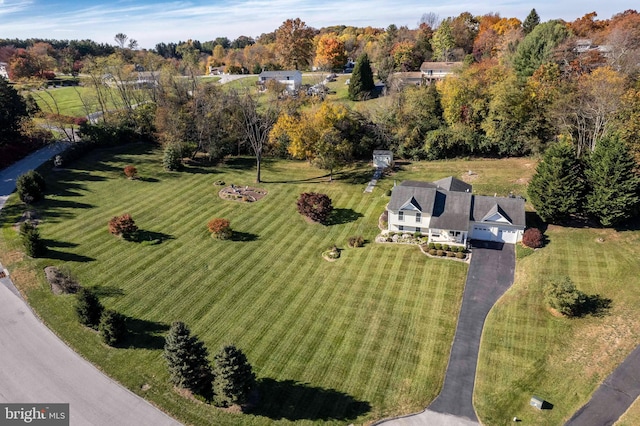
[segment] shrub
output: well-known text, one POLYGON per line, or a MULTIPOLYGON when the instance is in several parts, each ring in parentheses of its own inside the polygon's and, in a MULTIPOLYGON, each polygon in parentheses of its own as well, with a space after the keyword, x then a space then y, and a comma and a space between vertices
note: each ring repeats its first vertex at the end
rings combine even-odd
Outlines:
POLYGON ((182 169, 182 155, 181 151, 179 147, 173 144, 170 144, 165 147, 164 151, 163 160, 163 166, 165 170, 170 171, 176 171, 182 169))
POLYGON ((456 253, 455 253, 451 251, 447 251, 446 254, 447 257, 455 257, 456 253))
POLYGON ((429 243, 428 244, 428 248, 431 249, 435 249, 435 243, 431 242, 429 243))
POLYGON ((450 250, 450 246, 446 244, 443 244, 442 248, 444 251, 448 251, 450 250))
POLYGON ((45 181, 41 174, 33 170, 31 170, 19 176, 16 181, 16 187, 20 200, 26 203, 31 203, 36 202, 43 198, 44 192, 46 186, 45 181))
POLYGON ((103 307, 98 298, 93 291, 85 288, 81 288, 77 295, 76 313, 81 324, 92 328, 97 329, 103 311, 103 307))
POLYGON ((575 285, 568 276, 563 279, 547 283, 544 290, 545 300, 549 306, 564 315, 571 317, 580 315, 583 307, 587 300, 587 295, 577 289, 575 285))
POLYGON ((127 165, 124 169, 124 173, 128 179, 133 179, 137 177, 137 169, 135 166, 131 165, 127 165))
POLYGON ((111 346, 113 346, 120 342, 124 336, 126 331, 125 320, 124 315, 112 310, 107 310, 102 313, 98 329, 101 335, 103 342, 111 346))
POLYGON ((24 246, 25 252, 28 256, 35 258, 42 256, 47 250, 46 246, 44 242, 41 238, 38 230, 30 221, 26 221, 21 224, 20 229, 20 235, 24 246))
POLYGON ((191 390, 193 392, 201 395, 209 393, 211 386, 212 377, 211 366, 208 360, 208 350, 202 341, 195 336, 192 336, 188 327, 182 322, 176 321, 172 325, 165 339, 164 351, 163 356, 167 362, 172 383, 177 386, 191 390))
POLYGON ((436 249, 436 252, 437 256, 444 256, 445 254, 445 252, 444 251, 440 249, 436 249))
POLYGON ((225 185, 225 181, 221 180, 218 180, 214 182, 214 185, 218 186, 222 186, 225 185))
POLYGON ((255 385, 255 375, 244 353, 231 344, 223 347, 219 353, 214 356, 214 378, 213 383, 214 399, 215 405, 226 407, 233 404, 243 404, 247 401, 249 394, 255 385))
POLYGON ((232 230, 230 226, 230 221, 226 219, 222 218, 214 218, 208 222, 207 226, 213 237, 218 239, 225 240, 231 238, 232 234, 232 230))
POLYGON ((361 236, 353 236, 349 238, 348 243, 349 247, 353 247, 353 248, 357 247, 361 247, 363 246, 365 241, 363 237, 361 236))
POLYGON ((325 194, 310 192, 312 193, 302 193, 297 201, 297 208, 299 213, 318 223, 326 223, 333 209, 332 202, 330 198, 325 194))
POLYGON ((532 248, 538 248, 542 247, 543 243, 543 235, 541 231, 537 228, 529 228, 524 231, 522 242, 526 246, 532 248))
POLYGON ((418 231, 415 231, 413 235, 414 235, 414 238, 420 238, 422 237, 422 233, 418 231))
POLYGON ((461 252, 459 252, 455 254, 458 259, 464 259, 466 257, 465 253, 461 252))
POLYGON ((435 249, 429 249, 428 253, 433 256, 437 255, 437 250, 435 249))
POLYGON ((135 223, 130 214, 125 214, 121 216, 115 216, 110 220, 108 224, 110 233, 116 235, 121 236, 126 239, 130 238, 139 230, 135 223))
POLYGON ((392 191, 391 189, 387 189, 389 190, 385 191, 385 195, 387 196, 391 196, 392 195, 392 191))
POLYGON ((435 246, 436 250, 442 250, 442 244, 440 243, 435 243, 435 246))

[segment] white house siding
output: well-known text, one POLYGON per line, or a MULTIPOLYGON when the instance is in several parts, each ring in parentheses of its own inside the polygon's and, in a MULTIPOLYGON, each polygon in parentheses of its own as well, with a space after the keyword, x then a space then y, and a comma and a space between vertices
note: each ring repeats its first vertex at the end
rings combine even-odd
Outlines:
POLYGON ((396 232, 401 231, 406 231, 411 233, 416 232, 417 229, 424 234, 428 234, 428 230, 430 221, 430 217, 423 214, 419 222, 416 221, 416 211, 406 210, 402 210, 403 214, 403 220, 399 220, 399 212, 388 211, 388 230, 396 232), (403 229, 400 229, 401 225, 403 229))

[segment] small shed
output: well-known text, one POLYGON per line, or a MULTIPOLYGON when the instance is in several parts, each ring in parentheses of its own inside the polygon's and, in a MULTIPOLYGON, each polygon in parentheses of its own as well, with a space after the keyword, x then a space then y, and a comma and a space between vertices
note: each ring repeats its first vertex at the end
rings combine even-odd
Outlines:
POLYGON ((545 403, 544 399, 534 395, 530 400, 530 405, 540 410, 542 410, 545 403))
POLYGON ((393 163, 393 153, 389 150, 373 150, 373 166, 377 168, 384 168, 391 167, 393 163))

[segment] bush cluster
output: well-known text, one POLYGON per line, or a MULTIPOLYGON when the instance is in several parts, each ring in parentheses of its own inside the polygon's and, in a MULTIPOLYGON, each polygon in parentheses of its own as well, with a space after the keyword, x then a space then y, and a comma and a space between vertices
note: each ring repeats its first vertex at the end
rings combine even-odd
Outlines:
POLYGON ((230 221, 228 219, 220 218, 214 218, 208 222, 207 226, 209 231, 212 233, 212 237, 219 239, 224 240, 231 238, 233 232, 230 225, 230 221))
POLYGON ((297 209, 299 213, 318 223, 326 223, 333 209, 332 202, 330 198, 325 194, 311 192, 309 193, 301 193, 297 201, 297 209))
POLYGON ((163 166, 165 170, 170 171, 179 171, 182 167, 182 153, 179 147, 173 144, 170 144, 165 147, 164 151, 163 160, 163 166))
POLYGON ((529 228, 524 231, 522 242, 525 246, 532 248, 541 248, 543 245, 543 235, 541 231, 537 228, 529 228))
POLYGON ((136 167, 132 165, 126 165, 128 166, 124 167, 124 173, 127 178, 132 179, 136 178, 138 172, 136 167))
POLYGON ((587 299, 586 294, 576 288, 576 287, 569 277, 565 277, 562 279, 548 282, 544 290, 545 300, 549 306, 564 315, 569 317, 578 316, 587 299))
POLYGON ((353 236, 348 239, 348 243, 349 247, 355 248, 357 247, 361 247, 363 246, 365 242, 364 238, 360 235, 361 236, 353 236))
POLYGON ((81 288, 77 294, 76 313, 81 324, 94 329, 98 329, 101 317, 104 310, 103 306, 96 295, 91 289, 81 288))
POLYGON ((121 236, 126 239, 131 238, 138 230, 138 228, 130 214, 126 214, 119 216, 115 216, 109 221, 108 225, 110 233, 116 235, 121 236))
POLYGON ((45 181, 41 174, 33 170, 31 170, 19 176, 16 181, 16 187, 20 200, 29 204, 38 201, 43 198, 46 187, 45 181))

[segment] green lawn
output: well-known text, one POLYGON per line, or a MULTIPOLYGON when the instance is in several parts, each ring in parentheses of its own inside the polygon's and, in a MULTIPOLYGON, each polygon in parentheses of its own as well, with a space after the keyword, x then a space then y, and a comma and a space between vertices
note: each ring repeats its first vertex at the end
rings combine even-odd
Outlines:
MULTIPOLYGON (((512 416, 520 417, 526 424, 547 425, 560 425, 588 400, 597 387, 640 341, 637 331, 640 327, 640 266, 637 248, 640 241, 640 232, 550 227, 546 232, 550 240, 547 246, 519 260, 514 285, 497 304, 488 316, 482 340, 474 399, 479 418, 486 424, 497 425, 511 424, 512 416), (612 300, 612 307, 605 316, 569 319, 553 316, 545 307, 543 300, 543 287, 549 278, 570 276, 578 288, 589 294, 597 294, 612 300), (539 411, 529 406, 529 400, 532 395, 538 395, 554 405, 552 410, 539 411)), ((629 424, 637 424, 638 412, 637 407, 628 414, 629 424)))
POLYGON ((178 174, 161 171, 161 151, 137 144, 134 150, 97 151, 65 171, 48 173, 49 195, 39 209, 43 222, 40 228, 51 249, 47 259, 23 260, 12 225, 21 211, 14 196, 4 213, 0 257, 36 311, 64 340, 114 378, 188 424, 259 424, 295 421, 302 423, 365 423, 389 415, 422 410, 437 394, 441 386, 458 314, 467 266, 461 263, 426 258, 416 247, 384 245, 371 242, 378 232, 377 221, 388 199, 379 188, 372 194, 362 194, 372 171, 366 166, 343 171, 336 182, 326 183, 325 173, 302 162, 265 161, 263 175, 268 196, 254 204, 243 204, 219 199, 214 182, 220 179, 238 185, 252 185, 255 165, 251 159, 231 159, 226 165, 210 168, 191 167, 178 174), (184 320, 214 353, 225 343, 234 343, 245 351, 260 380, 261 404, 252 415, 231 414, 184 398, 171 388, 162 355, 163 335, 173 320, 184 320), (47 265, 67 265, 84 286, 98 287, 104 305, 124 313, 133 332, 122 349, 105 348, 95 333, 78 325, 73 313, 73 296, 52 296, 40 272, 47 265), (330 195, 337 211, 330 227, 307 223, 295 210, 295 199, 303 191, 321 191, 330 195), (109 235, 106 224, 112 216, 130 212, 140 228, 162 243, 150 245, 128 242, 109 235), (209 237, 205 224, 213 217, 229 217, 239 241, 217 241, 209 237), (340 259, 332 264, 322 259, 321 252, 335 243, 344 250, 340 259), (121 172, 126 164, 136 164, 142 179, 129 182, 121 172), (346 249, 347 238, 361 233, 369 242, 362 248, 346 249))
POLYGON ((81 96, 89 100, 91 97, 92 89, 80 86, 78 87, 64 87, 30 92, 35 99, 38 105, 43 112, 52 112, 57 113, 56 102, 61 114, 76 117, 85 117, 87 113, 81 99, 81 96))

